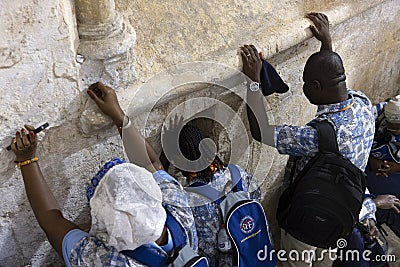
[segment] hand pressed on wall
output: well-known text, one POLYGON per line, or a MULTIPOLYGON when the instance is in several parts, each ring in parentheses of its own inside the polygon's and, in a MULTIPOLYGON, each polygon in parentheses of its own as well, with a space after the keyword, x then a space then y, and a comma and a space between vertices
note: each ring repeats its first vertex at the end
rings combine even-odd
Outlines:
POLYGON ((22 128, 21 131, 16 133, 16 137, 12 139, 11 146, 12 151, 13 151, 16 156, 16 158, 15 162, 22 162, 28 160, 30 160, 34 158, 36 154, 37 144, 37 139, 35 134, 33 133, 34 127, 33 127, 29 125, 25 125, 23 126, 27 129, 22 128))
POLYGON ((262 57, 261 53, 259 53, 254 45, 244 45, 241 49, 241 55, 243 63, 243 73, 248 76, 251 80, 256 82, 260 82, 260 75, 262 67, 262 57))
POLYGON ((310 19, 314 24, 314 26, 310 24, 310 29, 315 37, 322 43, 321 48, 321 50, 327 50, 332 51, 332 41, 331 36, 329 30, 329 22, 328 18, 325 14, 312 12, 306 15, 306 17, 310 19))
POLYGON ((100 109, 103 113, 111 117, 111 118, 118 127, 122 126, 125 115, 119 104, 117 96, 113 89, 99 82, 89 85, 89 89, 87 91, 88 95, 90 96, 100 109))

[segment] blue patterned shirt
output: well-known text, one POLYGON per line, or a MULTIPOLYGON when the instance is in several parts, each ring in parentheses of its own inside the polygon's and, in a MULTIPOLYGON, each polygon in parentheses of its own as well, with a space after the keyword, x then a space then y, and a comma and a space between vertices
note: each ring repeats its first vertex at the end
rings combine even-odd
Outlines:
MULTIPOLYGON (((369 154, 373 141, 375 128, 374 117, 370 100, 361 92, 348 89, 349 98, 343 102, 325 105, 319 105, 316 116, 312 121, 328 120, 334 126, 338 145, 340 153, 360 169, 364 171, 367 165, 369 154)), ((275 128, 275 145, 279 153, 290 155, 286 168, 284 176, 284 187, 286 188, 290 183, 290 176, 295 157, 301 157, 296 163, 294 177, 304 168, 307 163, 318 151, 318 135, 316 130, 309 125, 303 126, 282 125, 275 128)), ((375 218, 375 206, 370 198, 366 198, 363 203, 364 207, 368 208, 369 213, 361 219, 375 218)))
MULTIPOLYGON (((63 255, 67 266, 85 266, 90 267, 95 266, 118 267, 132 266, 139 267, 146 266, 119 252, 114 248, 108 246, 95 237, 78 229, 73 229, 64 237, 63 244, 63 255), (71 246, 71 240, 73 244, 71 246)), ((187 194, 180 183, 164 171, 158 171, 152 174, 162 191, 164 208, 168 210, 175 219, 182 225, 185 230, 187 238, 191 247, 197 251, 197 235, 192 212, 189 206, 187 194)))
MULTIPOLYGON (((188 192, 190 202, 195 221, 199 244, 198 251, 199 255, 207 257, 210 267, 225 267, 232 266, 232 253, 220 253, 218 249, 218 242, 217 237, 223 221, 221 212, 219 206, 205 197, 193 192, 188 192), (200 203, 203 205, 198 205, 200 203)), ((210 181, 209 185, 221 192, 227 193, 230 191, 227 185, 231 180, 231 174, 228 168, 225 168, 215 173, 213 179, 210 181)), ((240 167, 237 166, 240 172, 242 178, 243 188, 244 191, 249 191, 250 185, 253 177, 240 167)), ((259 189, 253 191, 250 195, 252 199, 259 199, 261 195, 259 189)), ((198 182, 204 183, 204 181, 198 180, 194 180, 189 183, 192 184, 198 182)))

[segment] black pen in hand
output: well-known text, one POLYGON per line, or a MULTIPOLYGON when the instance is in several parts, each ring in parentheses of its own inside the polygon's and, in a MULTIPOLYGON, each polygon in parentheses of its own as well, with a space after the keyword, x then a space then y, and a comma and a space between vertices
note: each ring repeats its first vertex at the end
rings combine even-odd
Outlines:
MULTIPOLYGON (((40 132, 49 126, 49 123, 47 122, 37 128, 33 130, 34 134, 36 134, 40 132)), ((9 151, 11 150, 11 145, 10 145, 6 148, 8 152, 9 151)))

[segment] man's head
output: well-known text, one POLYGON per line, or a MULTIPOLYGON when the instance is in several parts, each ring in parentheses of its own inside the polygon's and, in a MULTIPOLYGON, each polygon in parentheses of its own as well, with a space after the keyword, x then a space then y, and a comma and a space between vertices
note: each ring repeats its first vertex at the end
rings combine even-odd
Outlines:
POLYGON ((303 74, 303 79, 304 83, 303 88, 303 92, 310 102, 317 105, 338 103, 347 99, 346 78, 342 60, 338 54, 334 52, 326 50, 323 50, 310 56, 306 63, 303 74))
POLYGON ((389 100, 387 104, 386 104, 384 108, 384 112, 387 123, 387 129, 397 135, 400 134, 400 95, 397 95, 397 96, 389 100))
POLYGON ((166 213, 162 205, 162 196, 161 191, 150 172, 145 169, 130 163, 124 163, 114 166, 108 170, 95 188, 94 194, 90 200, 92 223, 90 233, 100 239, 106 244, 115 248, 119 251, 126 250, 133 250, 144 244, 156 241, 162 234, 166 220, 166 213))

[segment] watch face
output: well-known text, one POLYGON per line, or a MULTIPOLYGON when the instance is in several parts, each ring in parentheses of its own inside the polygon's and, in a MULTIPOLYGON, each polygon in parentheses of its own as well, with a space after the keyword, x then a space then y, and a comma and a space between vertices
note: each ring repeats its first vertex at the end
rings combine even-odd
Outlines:
POLYGON ((250 90, 254 92, 259 90, 260 88, 260 84, 257 82, 251 82, 249 88, 250 90))

